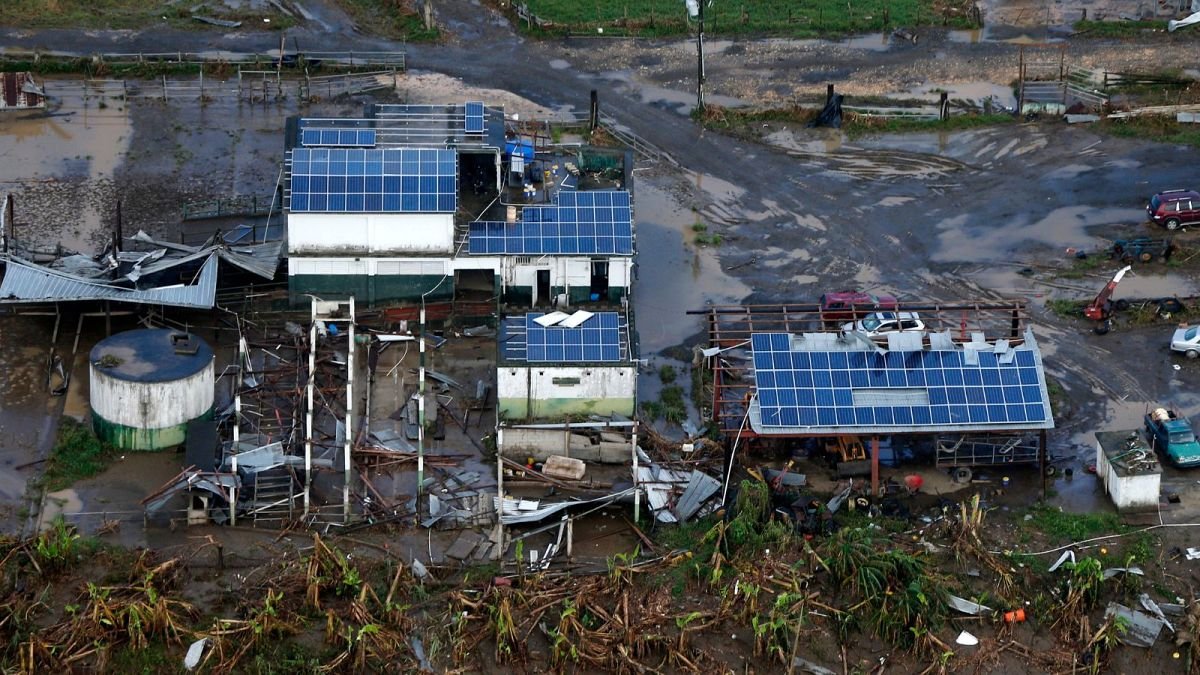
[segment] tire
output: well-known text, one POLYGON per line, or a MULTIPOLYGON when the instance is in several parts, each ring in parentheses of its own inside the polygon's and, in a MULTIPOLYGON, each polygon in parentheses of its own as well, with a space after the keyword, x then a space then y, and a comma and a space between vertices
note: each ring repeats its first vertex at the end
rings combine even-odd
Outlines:
POLYGON ((1175 218, 1170 218, 1165 221, 1164 225, 1167 229, 1173 231, 1179 229, 1181 223, 1179 219, 1175 218))
POLYGON ((952 470, 951 475, 953 482, 960 484, 970 483, 973 473, 971 469, 967 467, 957 467, 952 470))
POLYGON ((1182 312, 1185 308, 1182 302, 1176 298, 1170 297, 1172 298, 1163 298, 1158 301, 1158 308, 1160 313, 1172 314, 1182 312))
POLYGON ((1104 335, 1110 332, 1111 328, 1110 322, 1106 320, 1097 323, 1097 324, 1093 329, 1093 333, 1097 335, 1104 335))
POLYGON ((1184 355, 1189 359, 1195 359, 1200 357, 1200 351, 1195 350, 1188 350, 1184 355))
POLYGON ((1153 261, 1153 254, 1149 252, 1142 252, 1139 257, 1140 261, 1146 263, 1153 261))
POLYGON ((1115 311, 1125 311, 1129 309, 1130 304, 1128 300, 1124 299, 1120 299, 1113 302, 1115 303, 1113 304, 1115 311))

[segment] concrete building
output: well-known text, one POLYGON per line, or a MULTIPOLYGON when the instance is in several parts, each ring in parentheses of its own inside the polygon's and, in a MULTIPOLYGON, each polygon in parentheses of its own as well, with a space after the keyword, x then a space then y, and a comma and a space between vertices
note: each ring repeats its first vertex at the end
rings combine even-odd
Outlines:
POLYGON ((579 311, 570 315, 563 312, 522 314, 503 318, 499 335, 500 357, 497 367, 498 416, 503 420, 539 419, 560 421, 574 416, 603 415, 633 416, 635 409, 637 373, 636 355, 631 344, 629 318, 624 312, 595 312, 579 311))
POLYGON ((1119 512, 1155 511, 1159 508, 1160 497, 1161 467, 1154 452, 1136 430, 1119 432, 1097 432, 1096 471, 1108 495, 1119 512))
MULTIPOLYGON (((534 161, 531 143, 518 144, 506 139, 504 110, 473 102, 461 106, 373 105, 362 119, 296 119, 289 121, 284 200, 288 228, 289 292, 293 304, 302 304, 308 294, 330 299, 353 296, 366 305, 415 300, 444 301, 461 296, 526 305, 573 304, 592 301, 618 301, 627 295, 632 276, 633 240, 631 194, 625 189, 579 190, 580 170, 573 162, 534 161), (541 188, 518 190, 512 203, 507 185, 525 186, 527 179, 541 188), (493 211, 503 220, 481 219, 493 211)), ((626 184, 627 170, 614 184, 626 184)))

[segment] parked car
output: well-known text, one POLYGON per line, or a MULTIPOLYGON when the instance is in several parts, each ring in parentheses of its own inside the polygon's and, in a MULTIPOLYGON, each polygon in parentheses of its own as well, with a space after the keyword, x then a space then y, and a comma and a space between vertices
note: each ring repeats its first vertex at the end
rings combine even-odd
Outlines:
POLYGON ((1149 217, 1153 222, 1163 225, 1169 230, 1175 230, 1182 226, 1191 224, 1200 223, 1200 193, 1192 190, 1180 189, 1172 189, 1155 194, 1151 199, 1147 207, 1149 217))
POLYGON ((1200 466, 1200 444, 1197 440, 1189 421, 1185 418, 1166 408, 1159 408, 1145 415, 1145 427, 1153 448, 1162 452, 1170 463, 1181 468, 1200 466))
POLYGON ((851 322, 859 320, 871 313, 881 310, 896 310, 898 306, 897 298, 886 295, 876 295, 863 292, 849 291, 824 293, 820 299, 820 311, 822 320, 828 327, 835 327, 845 322, 851 322))
POLYGON ((913 332, 925 330, 925 325, 916 312, 876 312, 869 314, 859 321, 845 324, 841 329, 846 332, 855 331, 864 333, 870 337, 874 337, 896 332, 913 332))
POLYGON ((1170 348, 1173 351, 1183 353, 1189 358, 1195 358, 1200 357, 1200 326, 1191 326, 1176 329, 1172 337, 1170 348))

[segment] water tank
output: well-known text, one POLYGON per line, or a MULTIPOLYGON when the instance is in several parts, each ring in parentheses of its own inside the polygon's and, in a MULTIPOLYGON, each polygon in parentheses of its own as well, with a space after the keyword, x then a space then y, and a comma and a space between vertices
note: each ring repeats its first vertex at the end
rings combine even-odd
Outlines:
POLYGON ((90 353, 90 401, 94 431, 101 439, 117 448, 128 450, 155 450, 184 444, 188 422, 211 417, 214 398, 214 357, 211 349, 200 337, 168 329, 141 329, 119 333, 99 342, 90 353))

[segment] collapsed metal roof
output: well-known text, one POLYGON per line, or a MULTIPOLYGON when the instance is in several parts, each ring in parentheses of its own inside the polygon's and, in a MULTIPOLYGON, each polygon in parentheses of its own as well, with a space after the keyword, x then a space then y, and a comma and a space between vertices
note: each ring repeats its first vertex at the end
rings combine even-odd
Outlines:
POLYGON ((179 307, 211 309, 215 304, 218 261, 219 256, 213 253, 204 263, 194 282, 148 289, 133 289, 53 270, 13 257, 5 257, 6 267, 4 277, 0 284, 0 304, 28 304, 104 300, 137 304, 149 304, 179 307))

